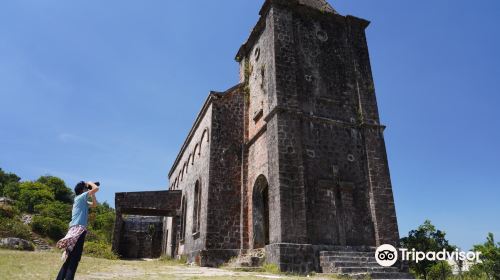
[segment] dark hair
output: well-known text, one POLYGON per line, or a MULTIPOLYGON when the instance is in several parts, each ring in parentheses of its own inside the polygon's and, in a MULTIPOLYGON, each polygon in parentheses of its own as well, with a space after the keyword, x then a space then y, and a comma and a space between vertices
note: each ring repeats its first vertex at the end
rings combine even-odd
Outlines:
POLYGON ((85 182, 82 181, 80 182, 76 185, 74 189, 75 193, 77 196, 83 193, 87 188, 87 186, 85 182))

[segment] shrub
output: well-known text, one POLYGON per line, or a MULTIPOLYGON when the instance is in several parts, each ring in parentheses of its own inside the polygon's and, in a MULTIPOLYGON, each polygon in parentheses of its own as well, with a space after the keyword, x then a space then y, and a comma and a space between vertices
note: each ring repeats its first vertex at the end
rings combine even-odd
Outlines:
POLYGON ((264 264, 263 268, 265 272, 275 274, 279 274, 281 273, 280 268, 275 264, 267 263, 265 264, 264 264))
POLYGON ((110 245, 104 242, 103 242, 87 241, 89 242, 85 242, 84 249, 84 253, 88 256, 99 258, 109 259, 113 260, 118 259, 118 257, 112 250, 110 245))
POLYGON ((30 231, 28 226, 17 220, 5 217, 0 217, 0 237, 4 238, 9 237, 15 237, 27 240, 31 240, 31 236, 30 231))
POLYGON ((56 241, 64 237, 68 228, 67 224, 61 220, 49 217, 35 216, 31 224, 33 231, 39 234, 50 238, 55 241, 56 241))
POLYGON ((17 215, 19 214, 19 213, 18 209, 12 206, 8 205, 0 205, 0 217, 13 218, 17 215))
POLYGON ((40 216, 48 217, 60 220, 69 223, 71 219, 71 214, 72 214, 71 210, 72 206, 68 204, 63 203, 59 201, 53 201, 48 203, 40 204, 35 206, 34 209, 36 213, 40 214, 40 216))
POLYGON ((19 188, 20 184, 19 182, 10 182, 6 184, 3 189, 3 195, 11 199, 16 200, 18 199, 20 190, 19 188))

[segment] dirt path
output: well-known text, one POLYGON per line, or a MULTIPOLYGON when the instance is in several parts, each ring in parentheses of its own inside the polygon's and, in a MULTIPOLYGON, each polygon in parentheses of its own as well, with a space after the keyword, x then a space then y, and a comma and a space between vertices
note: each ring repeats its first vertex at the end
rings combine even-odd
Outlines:
POLYGON ((293 277, 289 277, 262 273, 242 272, 238 272, 229 270, 212 268, 208 268, 193 266, 166 266, 161 264, 161 262, 154 261, 152 264, 157 264, 155 265, 145 265, 137 261, 133 261, 128 264, 122 264, 108 267, 105 272, 96 271, 85 275, 80 275, 77 279, 81 280, 102 279, 181 279, 179 280, 188 279, 286 279, 293 279, 293 277))
MULTIPOLYGON (((162 280, 179 280, 204 279, 211 280, 234 279, 250 280, 275 279, 292 279, 296 280, 313 279, 317 280, 324 279, 334 279, 324 275, 318 275, 311 277, 300 277, 270 274, 259 272, 242 272, 223 269, 208 268, 184 265, 174 261, 162 260, 135 261, 113 260, 98 259, 84 256, 78 268, 76 279, 81 280, 117 279, 124 280, 147 280, 151 279, 162 280)), ((17 280, 55 279, 61 265, 60 253, 56 252, 25 252, 5 250, 0 250, 0 279, 17 280)))

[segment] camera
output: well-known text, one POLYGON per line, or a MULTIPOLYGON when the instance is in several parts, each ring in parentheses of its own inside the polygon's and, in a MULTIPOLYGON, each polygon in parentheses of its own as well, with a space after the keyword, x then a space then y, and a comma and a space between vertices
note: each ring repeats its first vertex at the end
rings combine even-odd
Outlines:
POLYGON ((388 260, 386 261, 390 261, 394 260, 395 256, 394 252, 393 252, 389 250, 383 250, 378 253, 378 259, 383 261, 388 260))
MULTIPOLYGON (((100 182, 93 182, 96 186, 100 186, 100 182)), ((87 189, 90 190, 93 188, 91 186, 87 186, 87 189)))

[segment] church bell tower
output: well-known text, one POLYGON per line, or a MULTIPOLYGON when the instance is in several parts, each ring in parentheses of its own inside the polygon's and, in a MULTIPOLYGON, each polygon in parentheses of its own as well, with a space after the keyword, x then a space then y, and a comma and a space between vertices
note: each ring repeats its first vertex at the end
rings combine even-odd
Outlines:
POLYGON ((326 0, 266 0, 260 12, 260 19, 246 42, 239 50, 236 59, 240 64, 240 79, 245 91, 245 129, 243 187, 245 198, 241 216, 242 249, 265 248, 268 261, 278 264, 283 271, 316 271, 318 251, 333 248, 355 246, 377 246, 383 244, 398 244, 399 235, 383 132, 385 128, 380 122, 365 32, 370 22, 359 18, 340 15, 326 0))

